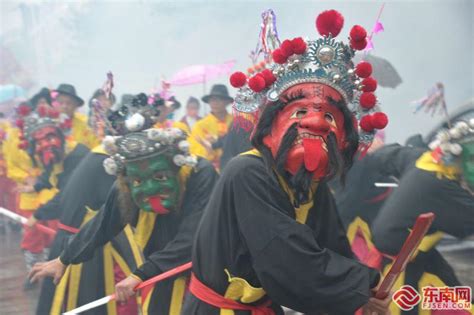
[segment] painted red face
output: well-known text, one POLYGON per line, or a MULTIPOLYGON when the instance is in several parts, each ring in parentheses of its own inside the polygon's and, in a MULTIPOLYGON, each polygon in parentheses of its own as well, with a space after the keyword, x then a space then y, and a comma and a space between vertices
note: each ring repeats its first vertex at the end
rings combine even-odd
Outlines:
POLYGON ((327 146, 327 140, 330 132, 335 134, 339 150, 343 149, 346 144, 343 113, 335 106, 327 102, 329 97, 338 102, 342 98, 338 91, 328 86, 318 83, 306 83, 292 86, 281 95, 280 100, 288 103, 277 115, 272 126, 271 134, 264 138, 264 143, 271 151, 275 159, 283 139, 292 125, 296 123, 298 134, 288 154, 285 169, 294 176, 303 164, 309 172, 314 174, 314 179, 319 180, 328 174, 329 157, 327 146))
POLYGON ((58 155, 62 150, 62 141, 60 136, 56 128, 49 126, 50 127, 45 127, 34 132, 33 137, 35 141, 35 152, 38 157, 44 165, 49 165, 52 163, 56 163, 60 157, 58 155))

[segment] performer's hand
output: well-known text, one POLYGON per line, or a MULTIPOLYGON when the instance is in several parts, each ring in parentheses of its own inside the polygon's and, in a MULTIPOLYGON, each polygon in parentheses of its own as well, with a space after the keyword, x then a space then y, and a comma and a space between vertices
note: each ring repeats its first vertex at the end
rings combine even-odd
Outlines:
POLYGON ((35 282, 46 277, 53 277, 53 281, 56 286, 63 276, 67 266, 62 263, 59 258, 55 259, 47 262, 35 264, 29 274, 30 282, 34 283, 35 282))
POLYGON ((378 299, 374 297, 370 298, 368 302, 363 308, 363 315, 390 315, 391 313, 389 309, 389 306, 391 302, 391 294, 390 294, 384 299, 378 299))
POLYGON ((35 215, 31 215, 28 219, 26 223, 27 226, 31 228, 32 227, 37 223, 37 219, 33 216, 35 215))
POLYGON ((116 300, 119 302, 126 302, 130 297, 134 296, 136 292, 134 290, 135 287, 142 282, 142 281, 132 276, 128 276, 128 277, 116 284, 116 300))

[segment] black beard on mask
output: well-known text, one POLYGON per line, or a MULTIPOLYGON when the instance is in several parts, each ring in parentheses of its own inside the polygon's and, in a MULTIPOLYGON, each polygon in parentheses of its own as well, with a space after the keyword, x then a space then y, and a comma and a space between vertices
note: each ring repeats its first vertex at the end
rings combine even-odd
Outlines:
MULTIPOLYGON (((301 193, 297 194, 304 196, 302 199, 298 196, 298 200, 303 200, 308 194, 311 184, 310 175, 305 173, 309 173, 304 166, 293 176, 288 175, 284 167, 288 153, 297 135, 296 124, 290 127, 283 139, 275 160, 270 150, 264 143, 264 138, 271 134, 272 126, 278 114, 287 104, 279 100, 275 102, 267 104, 260 117, 251 140, 252 144, 261 154, 269 173, 276 171, 291 185, 293 189, 298 189, 301 193)), ((327 143, 329 158, 329 173, 324 180, 325 181, 334 176, 339 176, 343 185, 345 181, 345 176, 352 165, 352 160, 358 148, 359 138, 357 128, 353 123, 353 116, 343 100, 338 101, 328 98, 328 102, 339 109, 343 113, 344 119, 344 129, 346 137, 346 145, 342 152, 339 151, 335 135, 332 133, 328 134, 327 143)))
MULTIPOLYGON (((286 172, 285 165, 288 154, 293 145, 298 134, 296 123, 290 127, 284 136, 274 161, 275 168, 278 173, 283 176, 289 185, 295 192, 295 206, 299 208, 299 204, 309 201, 309 193, 311 189, 311 184, 313 180, 313 173, 308 171, 303 163, 297 173, 293 175, 287 171, 286 172)), ((331 131, 327 138, 327 143, 329 163, 329 172, 324 179, 325 182, 336 176, 340 176, 344 171, 344 160, 342 155, 338 148, 335 134, 331 131)))

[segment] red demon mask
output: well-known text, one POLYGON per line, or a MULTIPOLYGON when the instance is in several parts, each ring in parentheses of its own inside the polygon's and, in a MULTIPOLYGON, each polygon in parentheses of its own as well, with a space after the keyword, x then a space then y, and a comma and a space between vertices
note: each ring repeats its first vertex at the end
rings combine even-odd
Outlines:
POLYGON ((60 161, 62 157, 64 144, 63 139, 56 128, 52 126, 48 126, 38 130, 34 132, 32 136, 34 140, 35 144, 35 153, 45 167, 52 163, 56 163, 60 161))
POLYGON ((339 150, 343 150, 346 144, 343 114, 329 99, 339 102, 342 98, 340 93, 326 85, 318 83, 306 83, 293 86, 280 95, 280 100, 287 104, 277 115, 272 125, 271 133, 264 138, 264 144, 271 150, 272 156, 276 158, 284 137, 294 124, 298 134, 288 152, 285 169, 293 175, 303 166, 310 172, 314 174, 313 179, 319 180, 328 174, 329 159, 328 148, 328 135, 334 132, 339 150))

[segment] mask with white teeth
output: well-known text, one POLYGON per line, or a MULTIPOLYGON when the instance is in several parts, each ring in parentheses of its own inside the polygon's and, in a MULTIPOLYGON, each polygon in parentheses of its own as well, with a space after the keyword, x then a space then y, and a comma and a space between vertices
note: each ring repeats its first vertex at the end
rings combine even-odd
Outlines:
POLYGON ((320 83, 303 83, 291 87, 281 94, 280 99, 285 105, 276 116, 273 122, 270 134, 263 139, 265 146, 270 149, 274 159, 277 159, 278 153, 285 137, 291 128, 296 128, 297 134, 286 156, 285 169, 294 176, 302 166, 313 175, 313 179, 318 180, 323 178, 329 173, 329 165, 328 138, 331 133, 335 136, 338 148, 341 152, 346 146, 344 123, 344 115, 338 107, 328 100, 330 99, 336 102, 343 100, 341 94, 331 87, 320 83))

